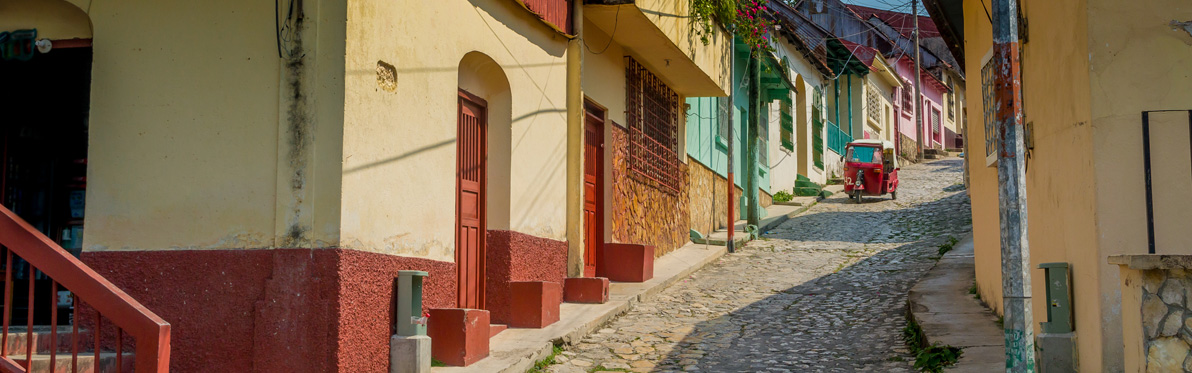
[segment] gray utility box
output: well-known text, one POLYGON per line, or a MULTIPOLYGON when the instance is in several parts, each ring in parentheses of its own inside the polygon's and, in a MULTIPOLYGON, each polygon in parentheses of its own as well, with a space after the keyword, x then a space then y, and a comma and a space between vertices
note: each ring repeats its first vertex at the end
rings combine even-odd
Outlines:
POLYGON ((421 373, 430 372, 431 366, 431 340, 426 334, 426 326, 427 320, 422 314, 423 279, 429 274, 423 271, 399 271, 399 276, 396 282, 396 335, 391 337, 390 373, 421 373))
POLYGON ((1073 330, 1073 314, 1071 298, 1071 278, 1068 263, 1042 263, 1039 267, 1044 270, 1046 286, 1047 321, 1040 324, 1042 332, 1037 338, 1038 356, 1040 372, 1044 373, 1071 372, 1077 372, 1076 336, 1073 330))

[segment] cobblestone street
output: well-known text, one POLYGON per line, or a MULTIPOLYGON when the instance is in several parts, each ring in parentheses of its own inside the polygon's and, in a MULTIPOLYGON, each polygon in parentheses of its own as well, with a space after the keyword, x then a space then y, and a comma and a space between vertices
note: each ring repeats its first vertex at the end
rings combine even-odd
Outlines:
POLYGON ((949 158, 902 168, 898 201, 885 197, 867 197, 864 204, 854 204, 838 193, 752 242, 681 281, 564 351, 547 370, 552 372, 635 371, 789 372, 832 371, 912 372, 913 361, 900 337, 906 323, 905 308, 907 292, 938 258, 937 247, 952 237, 959 238, 971 229, 968 200, 963 190, 962 159, 949 158))

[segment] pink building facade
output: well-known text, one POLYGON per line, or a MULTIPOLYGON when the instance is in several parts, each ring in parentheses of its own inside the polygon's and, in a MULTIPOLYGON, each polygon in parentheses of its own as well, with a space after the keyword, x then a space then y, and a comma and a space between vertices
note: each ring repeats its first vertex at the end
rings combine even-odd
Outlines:
POLYGON ((913 93, 914 89, 914 61, 912 57, 907 55, 893 57, 888 61, 890 65, 894 66, 899 78, 903 80, 903 88, 896 88, 894 103, 900 137, 897 143, 900 154, 913 155, 917 138, 916 123, 921 126, 924 137, 923 148, 944 148, 944 132, 943 123, 945 112, 942 103, 949 91, 948 87, 925 70, 919 69, 922 92, 922 107, 919 113, 919 121, 915 118, 913 93))

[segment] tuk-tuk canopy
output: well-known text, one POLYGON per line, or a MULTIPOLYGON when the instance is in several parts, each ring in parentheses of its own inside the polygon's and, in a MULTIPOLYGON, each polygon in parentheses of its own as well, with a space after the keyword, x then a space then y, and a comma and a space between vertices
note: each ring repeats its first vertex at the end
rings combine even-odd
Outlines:
POLYGON ((899 168, 897 155, 894 144, 889 141, 874 139, 858 139, 860 140, 855 140, 849 143, 848 146, 855 146, 878 147, 882 148, 883 157, 887 157, 893 161, 893 168, 899 168))

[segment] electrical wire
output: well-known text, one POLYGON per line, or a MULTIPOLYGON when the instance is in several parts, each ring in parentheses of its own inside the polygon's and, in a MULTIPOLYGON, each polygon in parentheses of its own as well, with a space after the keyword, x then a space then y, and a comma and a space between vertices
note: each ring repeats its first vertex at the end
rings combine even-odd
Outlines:
POLYGON ((620 7, 617 7, 613 31, 609 34, 609 38, 608 42, 600 52, 595 52, 590 48, 586 42, 586 38, 581 37, 581 42, 589 52, 595 55, 601 54, 607 51, 613 42, 616 33, 619 26, 619 17, 620 7))

